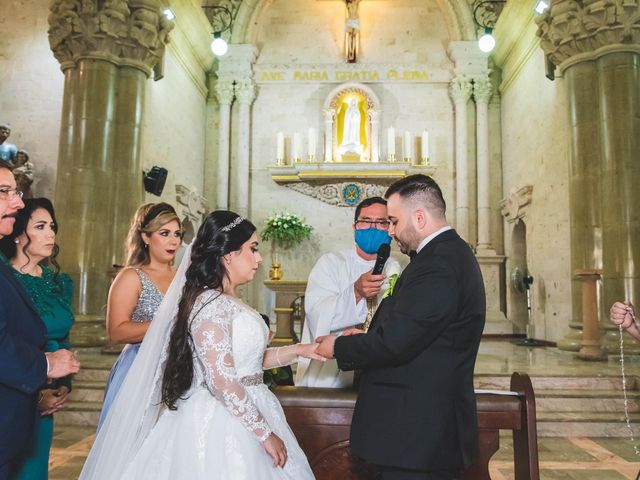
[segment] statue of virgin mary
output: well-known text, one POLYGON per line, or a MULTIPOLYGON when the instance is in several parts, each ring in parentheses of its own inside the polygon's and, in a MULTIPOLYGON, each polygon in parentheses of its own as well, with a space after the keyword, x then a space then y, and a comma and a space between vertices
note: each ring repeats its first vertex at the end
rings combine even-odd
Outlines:
POLYGON ((352 97, 349 101, 344 117, 344 121, 342 141, 339 148, 340 155, 349 154, 363 155, 363 146, 360 140, 360 131, 361 115, 358 106, 358 100, 352 97))

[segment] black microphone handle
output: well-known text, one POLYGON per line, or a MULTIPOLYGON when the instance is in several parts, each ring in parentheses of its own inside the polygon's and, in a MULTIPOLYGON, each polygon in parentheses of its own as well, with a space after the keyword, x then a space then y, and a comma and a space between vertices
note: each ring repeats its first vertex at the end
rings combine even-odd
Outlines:
POLYGON ((377 275, 381 274, 382 273, 387 260, 388 260, 388 256, 384 257, 381 257, 380 254, 377 258, 373 268, 372 274, 377 275))

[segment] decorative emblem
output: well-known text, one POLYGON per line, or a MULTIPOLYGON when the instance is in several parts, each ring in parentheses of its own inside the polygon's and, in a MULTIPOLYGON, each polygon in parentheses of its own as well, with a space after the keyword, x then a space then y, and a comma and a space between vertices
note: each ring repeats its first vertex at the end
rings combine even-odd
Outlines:
POLYGON ((343 201, 349 206, 353 206, 359 203, 362 193, 360 188, 356 184, 350 183, 345 186, 342 193, 343 195, 343 201))

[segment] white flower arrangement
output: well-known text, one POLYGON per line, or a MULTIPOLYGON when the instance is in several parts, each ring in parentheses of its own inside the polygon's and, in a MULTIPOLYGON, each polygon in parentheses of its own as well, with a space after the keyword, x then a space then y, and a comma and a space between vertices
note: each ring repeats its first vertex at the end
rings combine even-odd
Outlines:
POLYGON ((262 241, 269 241, 280 246, 286 250, 300 243, 305 239, 309 239, 313 228, 308 224, 299 216, 295 214, 285 212, 281 212, 270 216, 265 220, 265 226, 261 234, 262 241))

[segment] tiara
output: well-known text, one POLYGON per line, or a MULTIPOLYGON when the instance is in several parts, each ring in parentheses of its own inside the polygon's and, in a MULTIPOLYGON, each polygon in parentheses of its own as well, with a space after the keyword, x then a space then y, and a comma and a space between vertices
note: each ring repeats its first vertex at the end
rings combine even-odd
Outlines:
POLYGON ((238 216, 234 221, 227 225, 221 228, 221 231, 228 232, 235 227, 245 220, 245 218, 241 216, 238 216))

